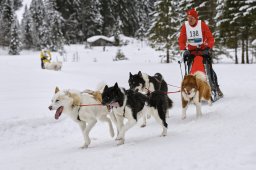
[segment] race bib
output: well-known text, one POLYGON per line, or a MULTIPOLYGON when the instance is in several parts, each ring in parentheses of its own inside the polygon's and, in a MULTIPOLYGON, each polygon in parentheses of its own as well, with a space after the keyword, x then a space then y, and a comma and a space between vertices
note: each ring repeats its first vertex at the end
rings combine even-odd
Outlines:
POLYGON ((187 44, 194 46, 197 46, 202 44, 203 43, 203 39, 201 25, 201 20, 198 20, 198 22, 196 26, 195 27, 191 27, 188 22, 189 21, 185 21, 186 30, 187 40, 187 44))

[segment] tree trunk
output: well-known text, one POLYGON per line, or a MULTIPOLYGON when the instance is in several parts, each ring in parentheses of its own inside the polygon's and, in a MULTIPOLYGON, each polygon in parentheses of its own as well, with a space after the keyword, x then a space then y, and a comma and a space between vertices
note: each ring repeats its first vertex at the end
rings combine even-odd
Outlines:
POLYGON ((237 51, 237 45, 235 48, 235 64, 238 64, 238 60, 237 51))
POLYGON ((244 39, 242 39, 242 52, 241 56, 242 54, 241 59, 242 59, 241 63, 244 64, 245 64, 245 60, 244 51, 244 39))
POLYGON ((167 63, 170 63, 169 58, 170 58, 169 53, 169 48, 167 48, 167 56, 166 54, 167 58, 167 63))
POLYGON ((246 63, 249 64, 249 54, 248 49, 249 43, 248 36, 246 39, 246 63))

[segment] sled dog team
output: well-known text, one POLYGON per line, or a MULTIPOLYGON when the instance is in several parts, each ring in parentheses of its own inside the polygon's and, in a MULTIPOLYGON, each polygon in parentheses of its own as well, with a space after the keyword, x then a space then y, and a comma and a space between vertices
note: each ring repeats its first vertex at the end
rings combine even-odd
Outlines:
MULTIPOLYGON (((130 89, 121 88, 116 82, 114 86, 100 85, 95 91, 89 90, 80 91, 72 90, 60 90, 57 86, 49 108, 51 110, 56 110, 55 119, 58 119, 64 113, 70 116, 72 120, 79 124, 84 138, 84 143, 82 148, 87 148, 91 142, 89 135, 90 132, 98 120, 105 122, 108 124, 110 136, 114 138, 114 130, 112 125, 112 121, 117 129, 116 141, 118 145, 124 144, 126 132, 136 124, 140 118, 143 118, 143 122, 142 127, 145 127, 147 118, 153 116, 156 121, 162 128, 161 136, 166 136, 168 125, 165 118, 168 117, 168 110, 172 108, 173 103, 168 94, 168 88, 167 84, 160 73, 156 73, 153 77, 140 71, 132 76, 131 72, 128 81, 130 89)), ((197 72, 193 75, 186 75, 182 81, 181 86, 182 108, 182 119, 186 119, 186 111, 189 103, 194 103, 196 106, 196 113, 197 117, 202 116, 201 107, 201 101, 205 100, 211 105, 211 89, 204 74, 200 72, 197 72)))

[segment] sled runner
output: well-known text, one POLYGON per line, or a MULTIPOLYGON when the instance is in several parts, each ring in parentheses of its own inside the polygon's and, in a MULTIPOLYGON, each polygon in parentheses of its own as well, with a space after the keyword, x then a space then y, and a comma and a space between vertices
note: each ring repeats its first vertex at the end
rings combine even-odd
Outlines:
POLYGON ((197 71, 201 71, 201 72, 205 73, 207 81, 211 87, 211 91, 212 95, 211 99, 213 103, 214 102, 223 97, 218 93, 217 87, 218 89, 217 78, 216 73, 213 71, 212 66, 211 56, 207 55, 203 55, 201 50, 199 49, 191 51, 190 50, 191 54, 189 57, 185 58, 184 59, 185 71, 185 75, 192 74, 193 74, 197 71))

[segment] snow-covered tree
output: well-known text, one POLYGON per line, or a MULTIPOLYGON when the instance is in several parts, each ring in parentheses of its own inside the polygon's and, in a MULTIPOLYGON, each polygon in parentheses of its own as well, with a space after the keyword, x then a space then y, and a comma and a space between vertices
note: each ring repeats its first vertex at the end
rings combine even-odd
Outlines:
POLYGON ((152 46, 159 49, 160 48, 166 50, 167 63, 171 62, 170 61, 170 53, 169 53, 171 48, 174 49, 177 44, 177 35, 179 31, 179 23, 177 15, 177 12, 174 10, 177 9, 178 4, 174 1, 170 0, 160 0, 155 3, 155 7, 156 11, 153 14, 153 22, 151 27, 149 30, 149 38, 152 42, 152 46))
POLYGON ((17 17, 15 17, 11 26, 11 35, 9 49, 9 54, 14 55, 19 55, 20 50, 20 46, 21 42, 20 44, 19 31, 19 27, 17 17))
POLYGON ((117 23, 117 19, 119 18, 122 24, 121 27, 122 33, 128 36, 134 36, 136 32, 139 28, 137 11, 136 10, 136 5, 137 1, 135 0, 113 0, 113 3, 114 15, 117 23))
POLYGON ((83 37, 81 22, 79 19, 80 16, 81 2, 80 0, 72 0, 74 1, 66 0, 56 0, 56 8, 59 13, 60 13, 64 20, 64 25, 62 25, 62 31, 64 35, 67 44, 81 42, 83 37))
POLYGON ((42 0, 32 0, 30 7, 30 11, 32 19, 32 34, 34 47, 40 50, 41 49, 45 47, 45 44, 42 43, 45 43, 41 40, 46 37, 42 37, 44 34, 41 32, 44 31, 45 26, 44 28, 43 23, 44 25, 46 21, 43 21, 46 19, 45 14, 45 7, 42 0))
POLYGON ((62 27, 64 24, 64 20, 60 13, 56 10, 56 4, 55 0, 45 0, 46 12, 47 19, 44 19, 49 22, 44 26, 48 26, 49 33, 50 39, 50 43, 52 43, 47 45, 50 46, 51 50, 56 51, 63 48, 65 41, 65 39, 62 31, 62 27))
POLYGON ((102 29, 101 31, 103 35, 110 36, 114 35, 113 29, 115 22, 115 20, 112 5, 113 7, 113 1, 111 0, 100 0, 100 6, 101 4, 100 11, 102 18, 102 29))
MULTIPOLYGON (((234 19, 237 20, 237 18, 235 18, 236 13, 238 9, 236 1, 232 0, 230 1, 225 1, 224 7, 220 17, 219 16, 220 20, 218 21, 219 37, 219 43, 222 45, 224 45, 230 48, 234 48, 236 52, 236 54, 235 54, 237 57, 237 52, 239 36, 239 24, 238 22, 234 22, 234 19)), ((237 63, 239 62, 237 61, 236 61, 237 63)))
POLYGON ((187 11, 192 8, 193 8, 193 4, 194 0, 178 0, 178 6, 177 11, 180 24, 180 27, 186 20, 186 11, 187 11))
MULTIPOLYGON (((15 11, 19 9, 21 6, 22 8, 22 1, 24 0, 14 0, 13 3, 13 10, 15 11)), ((2 9, 2 7, 6 0, 0 0, 0 12, 2 9)))
POLYGON ((138 24, 139 28, 136 32, 135 36, 140 39, 142 39, 146 36, 146 32, 147 32, 150 26, 150 23, 152 19, 152 16, 150 14, 153 12, 154 8, 154 7, 151 1, 149 0, 140 0, 142 1, 137 1, 136 8, 137 15, 138 17, 138 24))
POLYGON ((80 16, 79 18, 81 22, 82 30, 84 39, 85 41, 88 37, 101 34, 102 17, 100 13, 100 4, 98 0, 81 0, 81 7, 80 16))
POLYGON ((32 19, 30 13, 30 12, 27 7, 26 5, 25 7, 25 11, 24 9, 23 17, 21 23, 21 40, 22 48, 27 49, 29 49, 33 48, 32 30, 32 19))
POLYGON ((11 26, 14 20, 13 0, 4 0, 2 3, 2 8, 0 22, 0 45, 7 46, 9 46, 11 35, 11 26))

